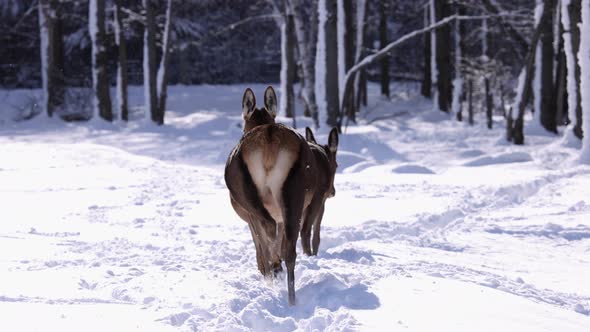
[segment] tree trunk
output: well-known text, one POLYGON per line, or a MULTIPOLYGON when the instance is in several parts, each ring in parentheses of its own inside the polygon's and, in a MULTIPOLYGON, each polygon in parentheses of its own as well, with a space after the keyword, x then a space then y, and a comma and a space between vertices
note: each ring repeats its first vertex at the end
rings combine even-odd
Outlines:
MULTIPOLYGON (((427 98, 432 98, 432 87, 431 48, 431 33, 425 33, 424 36, 424 47, 423 51, 424 59, 424 74, 421 86, 421 95, 427 98)), ((429 14, 429 7, 425 5, 424 10, 424 28, 430 25, 429 14)))
MULTIPOLYGON (((387 21, 388 7, 386 3, 387 0, 380 0, 379 7, 379 31, 380 49, 384 48, 388 43, 387 30, 387 21)), ((390 96, 389 83, 390 85, 389 68, 390 57, 385 55, 380 61, 380 77, 381 95, 389 98, 390 96)))
MULTIPOLYGON (((441 111, 449 113, 452 96, 451 62, 451 30, 449 25, 444 25, 436 30, 436 59, 437 73, 438 73, 436 82, 438 91, 438 106, 441 111)), ((434 0, 435 4, 435 13, 437 22, 451 15, 449 3, 445 0, 434 0)))
POLYGON ((576 79, 577 56, 574 51, 573 44, 573 35, 574 31, 570 12, 571 8, 571 0, 561 0, 561 20, 563 32, 563 37, 564 51, 566 63, 567 104, 567 118, 566 122, 568 126, 565 134, 569 136, 570 132, 575 134, 574 130, 576 115, 576 111, 579 106, 578 96, 580 92, 578 82, 576 79))
MULTIPOLYGON (((344 43, 345 72, 340 79, 342 85, 338 89, 344 94, 344 79, 346 76, 346 72, 356 63, 355 40, 358 36, 355 30, 354 19, 355 17, 353 9, 353 0, 343 0, 343 6, 345 18, 344 25, 345 30, 344 43)), ((356 85, 353 84, 352 90, 345 96, 343 96, 342 113, 347 116, 347 121, 350 120, 356 121, 354 114, 355 112, 355 89, 356 85)), ((362 26, 358 28, 362 29, 362 26)))
POLYGON ((568 110, 567 99, 566 74, 566 65, 565 54, 562 47, 558 53, 558 58, 556 74, 556 81, 555 83, 557 96, 556 97, 556 125, 561 126, 566 125, 567 121, 567 114, 568 110))
MULTIPOLYGON (((571 25, 570 26, 570 31, 573 54, 575 59, 578 59, 578 53, 580 48, 581 34, 579 26, 581 22, 581 0, 571 0, 569 11, 571 25)), ((575 119, 569 119, 574 123, 573 133, 574 131, 575 136, 581 139, 583 138, 582 121, 581 94, 582 96, 581 83, 580 61, 575 61, 575 81, 577 93, 576 100, 577 101, 575 111, 575 119)))
POLYGON ((514 126, 512 130, 512 134, 513 142, 518 145, 524 144, 524 134, 523 130, 524 124, 524 115, 526 106, 532 89, 531 88, 533 73, 535 56, 537 45, 539 41, 542 29, 543 23, 547 18, 548 11, 544 10, 539 23, 535 30, 526 58, 525 68, 521 74, 523 82, 521 88, 519 81, 519 86, 522 90, 518 92, 522 95, 519 97, 517 93, 517 98, 515 105, 518 109, 517 117, 514 122, 514 126))
POLYGON ((468 121, 470 125, 474 125, 474 121, 473 102, 472 96, 473 92, 473 81, 470 79, 468 82, 468 121))
POLYGON ((512 113, 512 109, 511 107, 506 117, 506 137, 507 141, 512 142, 513 140, 513 134, 514 126, 512 113))
MULTIPOLYGON (((542 93, 541 89, 542 87, 542 68, 543 56, 542 47, 543 27, 541 27, 541 37, 536 47, 533 71, 532 86, 531 84, 533 105, 532 111, 533 117, 531 123, 533 127, 541 127, 541 115, 542 93)), ((534 28, 540 26, 541 18, 544 7, 544 0, 535 0, 535 5, 533 15, 534 28)))
MULTIPOLYGON (((319 25, 318 8, 318 1, 313 1, 312 6, 313 10, 309 23, 310 27, 307 40, 308 50, 308 58, 307 64, 309 73, 307 79, 309 82, 308 86, 309 106, 310 114, 316 128, 319 128, 320 124, 319 115, 319 106, 317 100, 317 93, 315 87, 317 76, 316 78, 315 65, 315 59, 314 59, 316 52, 319 25)), ((302 17, 300 17, 300 22, 303 23, 302 17)))
POLYGON ((556 98, 556 108, 557 126, 561 126, 567 124, 567 107, 568 109, 567 99, 566 64, 566 57, 564 49, 563 26, 559 24, 557 37, 559 41, 558 43, 557 58, 557 65, 555 81, 555 86, 557 95, 556 98))
MULTIPOLYGON (((432 92, 433 109, 437 111, 440 110, 439 103, 437 82, 438 78, 437 53, 437 30, 431 30, 429 34, 430 34, 430 67, 432 92)), ((430 25, 437 24, 436 5, 437 0, 428 0, 430 1, 427 5, 429 14, 430 25)), ((445 1, 443 0, 438 0, 439 1, 445 1)))
POLYGON ((65 85, 64 74, 63 39, 61 25, 61 20, 58 13, 56 0, 40 0, 38 8, 40 34, 41 66, 43 89, 43 108, 49 117, 52 117, 54 113, 60 109, 64 102, 65 85))
POLYGON ((355 13, 353 10, 353 0, 344 0, 345 27, 346 32, 345 35, 345 69, 347 70, 351 68, 355 63, 355 39, 356 35, 355 30, 355 13))
POLYGON ((331 127, 335 127, 338 125, 339 105, 339 97, 338 58, 337 27, 337 19, 336 15, 337 11, 337 0, 326 0, 326 9, 327 17, 325 29, 326 65, 326 74, 325 83, 326 95, 327 117, 326 123, 331 127))
POLYGON ((492 95, 490 89, 490 82, 489 78, 485 78, 485 85, 486 105, 486 109, 487 125, 488 129, 492 129, 493 125, 493 102, 492 95))
POLYGON ((89 29, 92 42, 92 75, 94 95, 94 114, 98 113, 100 117, 107 121, 113 121, 113 116, 109 88, 110 88, 107 69, 107 60, 105 34, 105 0, 90 0, 89 7, 89 29))
POLYGON ((118 49, 117 72, 117 82, 116 80, 117 88, 117 109, 116 111, 120 116, 123 121, 128 121, 129 117, 128 106, 128 84, 127 61, 127 57, 126 40, 123 32, 124 28, 122 14, 122 6, 125 5, 125 0, 115 0, 115 17, 114 21, 115 27, 115 38, 118 49))
MULTIPOLYGON (((362 40, 363 18, 361 18, 359 23, 359 10, 364 11, 364 7, 362 9, 358 8, 364 6, 363 2, 358 2, 356 16, 353 10, 352 1, 350 0, 343 0, 344 28, 344 73, 340 80, 341 85, 338 89, 344 94, 344 80, 346 76, 346 72, 356 63, 360 57, 359 53, 362 47, 362 40), (355 50, 355 38, 357 44, 361 41, 361 46, 355 50), (356 29, 354 22, 356 17, 357 18, 356 29)), ((346 117, 346 122, 351 121, 356 122, 356 104, 355 99, 356 95, 355 90, 358 85, 353 83, 352 87, 342 99, 342 112, 346 117)), ((352 81, 358 83, 356 74, 352 81)))
POLYGON ((159 124, 157 96, 156 65, 156 49, 155 38, 156 28, 151 0, 142 0, 145 13, 144 45, 143 54, 143 70, 144 96, 146 105, 146 109, 152 121, 159 124))
POLYGON ((547 13, 546 18, 541 25, 542 58, 541 69, 541 110, 540 119, 541 123, 545 129, 551 132, 557 133, 557 122, 554 80, 554 60, 553 37, 553 18, 555 10, 555 0, 544 0, 544 9, 547 13))
MULTIPOLYGON (((318 116, 318 106, 316 102, 315 87, 315 74, 311 55, 312 53, 311 41, 306 37, 304 23, 301 16, 301 0, 291 0, 288 4, 291 8, 293 15, 296 39, 298 44, 298 48, 302 71, 304 84, 302 94, 303 100, 306 105, 306 110, 309 110, 309 114, 312 118, 316 129, 319 127, 318 116)), ((318 20, 314 20, 316 25, 318 20)))
POLYGON ((502 82, 500 84, 500 104, 502 115, 506 120, 507 117, 506 107, 505 100, 505 95, 504 86, 502 82))
MULTIPOLYGON (((363 56, 367 41, 365 37, 367 26, 365 22, 367 17, 367 0, 362 0, 357 3, 357 55, 355 60, 355 64, 359 62, 363 56), (362 24, 362 28, 358 26, 362 24)), ((359 113, 361 105, 367 106, 367 84, 366 71, 362 69, 355 75, 355 89, 356 93, 355 104, 355 113, 359 113)))
MULTIPOLYGON (((336 0, 336 21, 337 51, 338 65, 339 101, 341 102, 340 107, 343 107, 345 103, 343 101, 343 80, 346 74, 346 35, 349 33, 346 29, 346 18, 345 7, 344 2, 347 0, 336 0)), ((340 118, 338 122, 341 122, 340 118)))
MULTIPOLYGON (((460 20, 456 20, 454 27, 454 42, 455 64, 454 62, 455 78, 453 81, 453 90, 452 109, 458 121, 462 121, 462 114, 463 84, 464 86, 461 64, 464 46, 463 37, 463 25, 460 20)), ((459 15, 463 15, 466 13, 462 5, 456 3, 456 13, 459 15)))
MULTIPOLYGON (((493 123, 493 96, 491 92, 490 85, 490 73, 486 71, 484 81, 485 105, 486 112, 487 126, 490 129, 492 129, 493 123)), ((484 60, 484 65, 487 66, 491 57, 489 51, 490 40, 491 40, 489 31, 488 20, 484 19, 482 22, 482 56, 484 60)))
POLYGON ((65 57, 63 37, 63 24, 64 26, 63 18, 59 16, 56 11, 54 19, 54 28, 52 32, 52 37, 51 37, 53 46, 52 49, 53 67, 52 74, 54 83, 53 87, 54 91, 54 105, 59 108, 63 107, 65 103, 65 83, 66 85, 65 76, 65 57))
POLYGON ((280 103, 280 113, 287 117, 292 118, 295 122, 294 111, 294 98, 295 98, 293 85, 295 77, 295 66, 296 68, 294 53, 295 53, 294 28, 293 16, 289 10, 283 19, 281 27, 281 89, 282 95, 280 103))
POLYGON ((366 107, 368 104, 368 77, 367 73, 365 69, 364 69, 360 71, 361 78, 360 79, 360 83, 359 94, 361 97, 361 104, 366 107))
POLYGON ((172 14, 172 0, 167 0, 166 15, 162 44, 162 55, 157 75, 157 98, 158 102, 157 113, 157 120, 156 122, 159 126, 164 124, 167 96, 167 87, 168 79, 167 70, 170 52, 170 29, 172 14))
POLYGON ((581 91, 583 91, 581 99, 581 106, 583 113, 583 120, 582 131, 587 134, 583 137, 582 144, 582 150, 580 154, 580 162, 590 165, 590 96, 588 92, 590 91, 590 0, 582 0, 582 8, 581 10, 582 22, 580 26, 581 33, 580 37, 583 42, 580 46, 579 55, 579 59, 581 74, 581 91))

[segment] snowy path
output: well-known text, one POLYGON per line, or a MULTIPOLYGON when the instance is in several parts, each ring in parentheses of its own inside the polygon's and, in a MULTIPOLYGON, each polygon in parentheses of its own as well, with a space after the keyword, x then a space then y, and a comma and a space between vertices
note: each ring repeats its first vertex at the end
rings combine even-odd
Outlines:
MULTIPOLYGON (((10 330, 126 331, 133 330, 273 330, 320 330, 499 331, 590 331, 590 168, 570 163, 576 150, 559 146, 555 138, 531 135, 527 147, 515 147, 502 142, 502 130, 487 131, 482 125, 471 128, 429 114, 427 103, 397 99, 393 110, 403 115, 352 128, 342 137, 335 197, 327 202, 319 257, 307 257, 299 252, 296 270, 297 307, 288 307, 285 281, 264 281, 256 269, 255 255, 248 228, 231 210, 223 179, 222 162, 240 134, 238 109, 223 96, 241 97, 242 87, 224 87, 225 91, 202 110, 189 107, 192 100, 179 88, 171 90, 171 106, 179 108, 165 128, 133 123, 128 126, 99 124, 69 125, 43 120, 0 127, 0 198, 3 219, 0 225, 0 324, 10 330)), ((369 116, 386 115, 391 106, 381 101, 369 116)), ((196 87, 195 101, 213 87, 196 87)), ((315 136, 325 143, 325 130, 315 136)))

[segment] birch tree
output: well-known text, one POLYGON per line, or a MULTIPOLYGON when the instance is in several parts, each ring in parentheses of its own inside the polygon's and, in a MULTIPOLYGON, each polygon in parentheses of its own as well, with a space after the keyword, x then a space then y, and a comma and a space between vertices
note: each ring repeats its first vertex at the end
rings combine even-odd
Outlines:
POLYGON ((109 121, 113 121, 113 116, 110 96, 108 75, 107 68, 106 45, 105 38, 105 0, 90 0, 89 7, 89 30, 92 43, 92 71, 93 93, 93 103, 94 115, 98 114, 103 119, 109 121))
POLYGON ((561 5, 561 19, 563 27, 563 34, 564 52, 566 60, 566 78, 568 114, 568 124, 565 135, 566 140, 570 140, 572 135, 581 138, 581 125, 576 121, 577 115, 581 107, 580 102, 579 80, 578 79, 579 67, 575 50, 580 46, 576 47, 575 41, 579 42, 579 34, 576 39, 577 26, 571 16, 571 12, 572 2, 576 2, 580 0, 562 0, 561 5))
MULTIPOLYGON (((356 47, 353 61, 351 66, 359 62, 363 54, 364 44, 365 26, 367 3, 365 0, 359 0, 356 4, 356 8, 355 43, 356 47)), ((353 83, 353 87, 351 97, 354 101, 351 108, 348 111, 348 117, 351 121, 356 122, 356 114, 360 108, 363 91, 362 81, 363 79, 363 71, 354 74, 353 83)), ((365 87, 366 85, 366 79, 365 81, 365 87)), ((342 88, 344 89, 344 83, 342 88)), ((343 82, 344 80, 346 77, 343 78, 343 82)))
POLYGON ((318 106, 316 101, 315 86, 315 73, 313 63, 312 49, 311 44, 305 32, 304 23, 301 16, 302 6, 302 0, 290 0, 287 5, 289 6, 293 15, 295 34, 298 47, 300 65, 302 70, 303 77, 302 84, 302 99, 313 120, 316 130, 319 126, 318 117, 318 106))
POLYGON ((167 89, 168 77, 167 72, 171 45, 171 34, 172 4, 172 0, 167 0, 164 31, 163 30, 162 51, 162 55, 157 74, 157 102, 158 100, 157 109, 157 118, 155 122, 160 125, 164 124, 165 113, 167 97, 167 89))
POLYGON ((513 108, 517 110, 517 117, 512 123, 512 109, 507 122, 507 139, 512 140, 515 144, 520 145, 524 144, 524 134, 523 130, 524 126, 524 115, 527 103, 530 97, 530 93, 532 89, 532 82, 536 50, 541 34, 543 21, 547 19, 548 11, 543 11, 539 23, 536 28, 533 35, 525 61, 525 65, 519 76, 517 90, 513 108))
POLYGON ((569 5, 568 16, 570 21, 569 30, 571 45, 571 60, 573 63, 568 68, 569 72, 568 77, 572 78, 571 83, 567 83, 569 87, 568 92, 575 90, 578 92, 571 94, 573 99, 575 95, 575 103, 572 98, 570 101, 572 106, 567 108, 573 108, 570 112, 569 121, 573 123, 573 134, 580 139, 583 139, 582 120, 582 114, 581 99, 582 95, 581 84, 581 74, 580 61, 578 61, 581 38, 580 24, 581 20, 581 0, 570 0, 569 5))
POLYGON ((286 5, 280 22, 281 38, 281 71, 280 73, 281 89, 282 94, 279 107, 279 113, 293 119, 293 127, 296 127, 295 116, 295 103, 294 84, 296 68, 295 59, 295 52, 294 17, 290 6, 286 5))
POLYGON ((126 4, 124 0, 114 0, 114 26, 115 40, 118 52, 117 61, 116 95, 117 96, 116 113, 120 116, 123 121, 128 121, 128 93, 127 88, 128 84, 127 61, 127 55, 126 40, 124 32, 125 31, 125 27, 122 15, 122 6, 126 4))
POLYGON ((318 0, 318 27, 317 34, 318 32, 316 51, 314 70, 315 70, 315 85, 314 87, 317 98, 318 110, 319 108, 318 117, 318 122, 323 124, 323 118, 320 113, 326 113, 327 106, 326 81, 327 70, 326 69, 327 65, 326 58, 327 54, 326 49, 326 27, 328 16, 326 8, 327 4, 327 0, 318 0))
POLYGON ((339 88, 338 90, 340 94, 339 96, 339 100, 344 100, 342 95, 343 91, 342 85, 342 81, 346 72, 346 35, 347 37, 346 23, 345 2, 346 0, 336 0, 337 7, 336 14, 336 18, 337 48, 338 70, 338 84, 339 88))

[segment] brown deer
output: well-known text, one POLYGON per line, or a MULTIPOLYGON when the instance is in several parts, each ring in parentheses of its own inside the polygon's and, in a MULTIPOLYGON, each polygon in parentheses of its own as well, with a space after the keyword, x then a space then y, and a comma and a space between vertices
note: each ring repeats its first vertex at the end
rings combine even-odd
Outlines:
POLYGON ((337 167, 336 156, 338 141, 338 132, 335 127, 330 132, 327 145, 318 145, 310 128, 306 126, 306 139, 311 150, 313 157, 310 162, 310 168, 316 170, 309 176, 313 176, 313 186, 306 191, 305 208, 303 213, 304 219, 301 229, 301 239, 303 251, 307 255, 317 255, 320 241, 320 227, 323 216, 325 203, 327 199, 335 196, 334 179, 337 167), (313 240, 310 248, 311 227, 313 226, 313 240))
POLYGON ((244 134, 228 158, 225 169, 225 181, 230 193, 231 204, 238 215, 248 223, 255 246, 258 269, 264 276, 272 277, 282 270, 281 261, 285 260, 287 269, 289 304, 295 304, 294 272, 296 256, 296 245, 300 229, 300 223, 306 200, 307 188, 313 188, 315 181, 312 150, 305 139, 295 131, 281 124, 275 124, 277 109, 277 97, 272 87, 267 87, 264 96, 264 108, 257 109, 254 95, 251 89, 246 89, 242 102, 242 111, 244 122, 244 134))

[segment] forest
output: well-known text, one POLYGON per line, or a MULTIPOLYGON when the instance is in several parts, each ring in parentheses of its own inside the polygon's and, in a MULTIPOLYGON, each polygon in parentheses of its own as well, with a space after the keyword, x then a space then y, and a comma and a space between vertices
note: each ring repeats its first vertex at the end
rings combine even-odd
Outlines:
POLYGON ((393 331, 590 331, 590 259, 590 0, 0 0, 0 331, 393 331), (264 125, 269 139, 290 140, 277 151, 243 143, 264 125))
POLYGON ((485 112, 491 127, 493 114, 502 114, 506 119, 506 138, 516 144, 524 144, 523 121, 526 111, 530 109, 536 120, 532 123, 556 134, 558 127, 565 127, 579 139, 583 138, 582 87, 585 48, 582 26, 582 1, 429 1, 316 1, 300 0, 278 1, 92 1, 49 1, 3 0, 1 9, 2 23, 1 85, 6 88, 43 87, 44 99, 20 116, 27 119, 41 112, 51 116, 54 112, 67 121, 86 120, 96 115, 108 121, 115 119, 128 120, 127 89, 129 84, 144 85, 146 93, 144 107, 154 122, 164 124, 167 86, 171 84, 206 84, 279 81, 286 97, 281 106, 281 113, 293 118, 295 97, 303 101, 302 114, 312 117, 317 128, 322 117, 329 126, 341 126, 354 121, 361 105, 366 105, 366 81, 380 82, 382 95, 389 96, 390 81, 420 81, 422 96, 433 99, 435 108, 454 115, 458 121, 473 121, 473 112, 485 112), (117 93, 111 97, 108 87, 114 85, 117 93))

